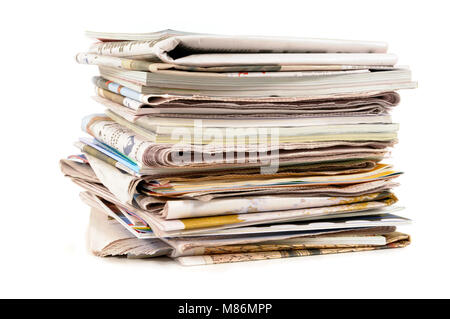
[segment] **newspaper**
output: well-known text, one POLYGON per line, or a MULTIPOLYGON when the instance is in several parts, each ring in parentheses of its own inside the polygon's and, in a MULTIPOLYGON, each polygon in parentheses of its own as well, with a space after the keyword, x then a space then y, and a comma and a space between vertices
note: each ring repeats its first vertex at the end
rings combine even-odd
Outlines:
POLYGON ((194 265, 276 258, 277 254, 279 258, 320 254, 370 250, 375 249, 406 247, 411 241, 408 235, 396 232, 394 227, 381 227, 363 228, 359 230, 320 232, 310 232, 295 234, 278 234, 254 236, 250 237, 244 235, 201 238, 195 237, 182 239, 176 238, 166 240, 152 239, 141 239, 133 238, 131 234, 127 234, 118 222, 109 218, 104 212, 98 209, 92 209, 88 232, 89 246, 93 253, 99 256, 126 256, 130 258, 144 258, 162 256, 170 256, 184 265, 194 265))
POLYGON ((153 107, 143 103, 114 93, 101 88, 96 87, 96 96, 92 98, 110 110, 131 122, 135 122, 140 116, 145 116, 173 118, 230 119, 293 118, 320 117, 347 116, 345 117, 354 116, 380 115, 387 114, 390 108, 381 104, 383 100, 372 99, 373 102, 369 101, 362 102, 363 105, 356 105, 347 107, 339 105, 335 107, 329 105, 321 107, 317 106, 286 105, 254 104, 250 106, 242 105, 238 108, 234 107, 227 108, 226 103, 200 103, 196 105, 192 105, 180 103, 170 103, 162 107, 153 107))
MULTIPOLYGON (((214 39, 220 39, 218 45, 224 45, 223 40, 231 42, 233 46, 239 46, 240 50, 244 50, 249 47, 249 44, 255 43, 259 44, 261 42, 268 46, 266 49, 271 46, 281 50, 280 43, 295 45, 308 52, 313 52, 313 47, 306 47, 306 45, 315 45, 321 52, 325 52, 323 46, 336 51, 326 51, 329 52, 376 52, 381 53, 386 52, 388 46, 386 42, 378 41, 370 41, 331 39, 310 38, 288 37, 260 36, 247 36, 217 35, 212 34, 198 33, 167 29, 156 32, 138 33, 126 33, 106 32, 86 31, 86 36, 105 42, 114 41, 153 41, 157 42, 171 37, 180 36, 194 36, 194 39, 203 39, 205 36, 214 39)), ((281 52, 285 52, 289 47, 284 47, 281 52)), ((197 46, 201 45, 199 42, 197 46)))
POLYGON ((184 196, 191 193, 196 194, 204 192, 208 192, 209 194, 230 192, 265 189, 267 188, 276 189, 286 189, 299 187, 308 188, 314 188, 319 186, 353 184, 362 183, 384 179, 385 180, 397 178, 403 172, 396 171, 391 165, 381 164, 377 164, 375 168, 369 171, 352 174, 329 175, 321 176, 320 175, 303 177, 299 176, 280 177, 280 178, 267 177, 263 174, 255 174, 251 179, 236 179, 208 180, 198 181, 194 179, 187 181, 170 181, 170 178, 156 179, 142 184, 140 188, 141 192, 149 193, 155 196, 168 196, 173 197, 184 196))
MULTIPOLYGON (((128 215, 138 216, 152 233, 149 238, 155 238, 154 235, 159 238, 204 236, 208 237, 212 236, 252 234, 256 235, 282 233, 296 234, 297 232, 322 230, 323 231, 370 227, 387 226, 395 226, 408 223, 410 220, 391 214, 402 209, 398 207, 388 207, 348 213, 336 214, 321 216, 316 216, 312 218, 302 218, 302 220, 293 222, 285 219, 279 219, 277 223, 266 224, 262 223, 214 226, 188 229, 170 230, 166 229, 182 222, 176 220, 166 221, 144 212, 136 208, 119 203, 114 197, 110 197, 106 194, 102 197, 89 191, 79 194, 83 201, 92 208, 103 210, 108 215, 114 218, 120 222, 133 234, 139 238, 146 238, 138 234, 138 229, 127 227, 132 221, 123 223, 122 219, 116 215, 126 211, 128 215)), ((184 219, 185 222, 193 219, 184 219)))
MULTIPOLYGON (((319 117, 296 118, 290 119, 267 119, 263 117, 255 119, 250 119, 246 121, 230 119, 226 120, 222 119, 202 119, 178 118, 168 118, 148 116, 143 116, 134 123, 140 127, 159 134, 166 134, 172 129, 179 127, 184 127, 193 128, 200 124, 202 128, 216 128, 220 129, 227 128, 268 128, 273 127, 281 129, 280 134, 283 134, 283 128, 290 128, 315 127, 304 131, 313 134, 318 133, 319 128, 325 133, 331 132, 325 126, 360 124, 392 124, 392 117, 388 114, 380 114, 382 115, 359 116, 319 117)), ((106 111, 107 115, 114 119, 119 119, 114 112, 106 111)), ((300 135, 303 132, 299 131, 300 135)))
MULTIPOLYGON (((97 203, 94 208, 98 208, 98 205, 107 212, 111 210, 103 201, 107 201, 127 211, 132 212, 147 224, 157 237, 165 237, 188 236, 193 234, 202 235, 213 235, 268 232, 287 231, 294 231, 318 229, 362 227, 381 226, 395 226, 409 221, 391 214, 401 209, 401 207, 389 207, 392 203, 392 199, 373 205, 384 208, 371 209, 367 210, 368 206, 363 207, 356 205, 333 208, 333 214, 320 216, 320 212, 316 211, 315 219, 333 218, 337 218, 335 224, 325 223, 320 223, 312 225, 310 221, 305 224, 286 224, 289 220, 293 221, 292 216, 282 219, 278 218, 277 222, 284 224, 279 226, 274 225, 266 226, 265 222, 246 221, 247 223, 240 221, 236 222, 235 216, 219 219, 212 218, 212 222, 207 221, 212 217, 200 218, 202 222, 197 222, 196 219, 184 219, 188 227, 180 220, 166 220, 150 212, 129 204, 122 203, 103 186, 96 184, 89 183, 79 179, 72 179, 75 183, 93 194, 97 203), (341 222, 343 217, 351 218, 349 217, 359 218, 354 224, 347 221, 344 223, 341 222), (372 215, 382 215, 387 217, 381 217, 374 219, 365 220, 362 216, 370 216, 372 215), (260 224, 264 226, 254 227, 260 224)), ((308 216, 304 216, 303 221, 309 220, 308 216)), ((90 206, 92 201, 86 202, 90 206)))
MULTIPOLYGON (((376 161, 369 159, 357 159, 355 160, 349 160, 318 163, 280 166, 277 172, 272 174, 265 174, 266 177, 310 176, 319 175, 328 175, 347 174, 361 172, 371 170, 376 166, 376 161)), ((233 170, 225 169, 207 170, 209 169, 188 171, 180 169, 166 171, 142 176, 142 178, 148 180, 157 178, 170 177, 172 181, 192 180, 194 178, 197 180, 237 179, 251 178, 260 172, 260 168, 234 168, 233 170)), ((77 142, 75 145, 83 144, 80 148, 83 152, 99 159, 106 164, 113 166, 122 171, 129 172, 113 159, 96 150, 91 153, 89 145, 77 142)), ((379 148, 389 147, 392 144, 387 144, 372 142, 355 144, 351 142, 350 146, 355 146, 379 148)), ((310 147, 314 149, 315 145, 304 145, 305 150, 310 147)), ((336 146, 333 142, 329 146, 336 146)), ((345 143, 339 144, 349 146, 345 143)), ((140 176, 130 173, 134 176, 140 176)), ((85 139, 80 140, 85 141, 85 139)), ((322 146, 327 147, 327 145, 322 146)))
POLYGON ((92 114, 82 120, 82 130, 91 136, 81 138, 74 144, 82 153, 60 161, 62 173, 83 189, 79 198, 91 208, 89 243, 94 255, 139 258, 163 256, 174 259, 183 265, 196 265, 404 247, 410 243, 409 235, 397 232, 395 227, 410 223, 409 219, 396 215, 402 209, 393 191, 402 172, 380 161, 390 156, 390 149, 397 141, 398 124, 393 123, 390 112, 400 101, 397 90, 418 87, 407 67, 396 66, 397 56, 387 51, 385 42, 344 40, 198 34, 167 30, 156 33, 124 34, 89 32, 90 36, 100 40, 74 58, 78 63, 98 66, 100 76, 94 77, 94 99, 107 109, 101 114, 92 114))
POLYGON ((86 156, 97 177, 106 185, 111 185, 109 188, 121 199, 125 201, 125 198, 132 199, 136 191, 137 186, 139 183, 142 191, 155 192, 155 194, 161 192, 168 192, 170 186, 170 196, 178 195, 178 188, 183 188, 182 196, 188 193, 198 193, 206 187, 209 187, 210 193, 235 191, 236 189, 245 190, 271 186, 272 188, 283 187, 290 183, 302 184, 315 183, 315 186, 320 185, 325 185, 336 182, 343 183, 359 183, 381 178, 388 179, 395 177, 399 174, 389 166, 385 165, 377 165, 371 169, 370 167, 364 168, 346 169, 338 171, 318 171, 314 172, 289 170, 266 175, 256 174, 238 174, 238 173, 222 175, 220 174, 211 176, 203 177, 203 175, 186 177, 162 177, 158 178, 154 176, 145 179, 152 184, 145 183, 143 178, 127 174, 120 169, 90 155, 86 153, 86 156))
POLYGON ((95 175, 103 185, 107 186, 110 191, 122 202, 127 202, 131 203, 133 196, 136 192, 137 185, 141 182, 140 178, 128 174, 88 154, 85 154, 95 175))
POLYGON ((411 80, 411 75, 409 70, 400 70, 384 71, 382 75, 371 71, 369 80, 362 78, 356 79, 353 77, 344 82, 334 80, 332 84, 327 85, 301 86, 297 85, 289 87, 278 87, 274 88, 266 87, 262 88, 258 86, 252 87, 240 87, 235 85, 223 90, 223 86, 215 84, 215 87, 211 89, 204 87, 200 89, 193 88, 192 84, 188 84, 191 88, 175 88, 171 87, 161 80, 159 86, 145 85, 136 82, 135 78, 129 78, 125 79, 122 72, 112 72, 102 71, 101 75, 106 79, 127 88, 145 95, 150 99, 158 99, 165 96, 194 96, 207 97, 211 99, 243 99, 261 100, 265 99, 274 100, 280 100, 284 99, 295 100, 307 100, 330 99, 363 94, 373 94, 373 92, 380 92, 395 91, 403 89, 413 89, 417 87, 417 82, 411 80), (358 81, 355 83, 350 84, 349 81, 358 81))
POLYGON ((381 249, 404 248, 410 244, 410 236, 399 232, 395 232, 390 234, 384 235, 388 244, 380 246, 354 247, 328 248, 301 249, 260 252, 251 252, 239 253, 223 254, 196 256, 180 257, 174 258, 183 265, 188 266, 225 263, 248 261, 252 261, 283 258, 296 257, 331 254, 353 252, 368 251, 381 249))
MULTIPOLYGON (((146 130, 131 123, 125 123, 116 117, 115 119, 137 131, 131 130, 103 115, 93 115, 83 119, 83 129, 99 141, 113 148, 133 161, 138 167, 214 167, 218 168, 225 167, 251 167, 268 166, 279 163, 283 165, 291 164, 314 163, 326 161, 338 161, 354 159, 381 159, 387 151, 383 149, 356 147, 351 147, 341 150, 332 148, 306 152, 295 150, 296 146, 302 147, 304 141, 296 142, 290 146, 290 150, 285 149, 279 152, 279 143, 284 144, 286 139, 282 137, 278 140, 273 140, 268 143, 259 143, 255 144, 241 143, 238 139, 236 144, 232 144, 230 140, 219 139, 220 144, 213 143, 206 147, 197 147, 197 151, 190 143, 182 143, 177 139, 178 145, 159 143, 146 134, 146 130), (231 148, 224 148, 223 145, 231 145, 231 148)), ((327 126, 329 134, 311 135, 305 135, 306 142, 317 139, 321 141, 328 140, 333 141, 346 139, 352 142, 353 136, 360 141, 394 141, 396 137, 397 124, 360 124, 358 125, 345 125, 327 126), (371 130, 365 134, 363 130, 371 130)), ((311 127, 311 129, 320 132, 320 128, 311 127)), ((298 128, 299 131, 308 129, 306 128, 298 128)), ((295 136, 297 141, 302 136, 295 136)), ((247 141, 244 135, 241 140, 247 141)), ((254 138, 259 142, 259 137, 254 138)))
POLYGON ((131 89, 138 85, 140 91, 147 90, 156 92, 160 90, 170 90, 174 92, 197 92, 197 94, 218 95, 238 95, 251 96, 259 94, 267 96, 274 95, 282 96, 288 94, 296 96, 303 96, 313 92, 329 91, 339 93, 339 91, 350 92, 359 86, 363 89, 373 86, 390 85, 412 84, 411 73, 407 68, 397 68, 389 70, 373 72, 366 70, 336 71, 307 71, 287 72, 233 73, 219 73, 216 77, 209 73, 193 74, 189 71, 184 74, 172 73, 155 73, 126 70, 101 66, 99 70, 101 77, 117 82, 131 89), (263 91, 271 92, 269 94, 263 91))
POLYGON ((243 121, 239 120, 208 120, 198 119, 194 120, 188 119, 168 119, 145 117, 138 118, 134 123, 127 120, 116 113, 106 110, 103 119, 99 113, 83 118, 83 128, 100 119, 114 121, 122 127, 135 132, 148 140, 160 143, 185 144, 198 144, 227 145, 235 143, 240 145, 249 144, 272 145, 276 143, 295 143, 338 140, 358 140, 359 134, 368 140, 377 140, 378 135, 380 140, 385 140, 389 137, 395 138, 398 128, 398 124, 392 123, 390 117, 383 115, 354 118, 350 117, 333 120, 329 118, 319 118, 297 119, 275 120, 263 119, 243 121), (207 123, 209 122, 218 123, 216 127, 207 123), (374 139, 369 138, 373 135, 374 139))
MULTIPOLYGON (((283 65, 241 65, 203 67, 197 66, 186 66, 174 64, 162 63, 154 63, 141 60, 94 54, 95 53, 78 53, 75 58, 78 63, 83 64, 114 68, 126 70, 147 72, 177 76, 217 77, 292 77, 315 76, 320 76, 366 72, 369 70, 390 70, 394 68, 392 65, 373 64, 369 65, 329 64, 321 64, 320 59, 317 63, 311 64, 311 63, 283 65)), ((322 56, 323 61, 330 55, 322 56)), ((338 57, 345 56, 339 53, 338 57)))
POLYGON ((143 103, 154 106, 160 106, 175 102, 187 104, 198 103, 226 103, 227 107, 241 108, 241 104, 244 103, 244 105, 253 104, 261 105, 261 103, 284 103, 280 105, 282 106, 287 103, 318 101, 322 103, 332 103, 337 100, 356 100, 382 96, 382 99, 388 102, 398 104, 399 98, 398 94, 392 92, 387 90, 383 92, 374 90, 365 92, 340 94, 333 94, 310 96, 276 97, 260 97, 252 98, 236 96, 230 97, 211 97, 197 94, 193 95, 180 94, 176 95, 172 95, 165 92, 161 94, 144 94, 130 88, 122 86, 114 81, 109 81, 101 77, 97 76, 92 78, 95 85, 104 89, 143 103))
MULTIPOLYGON (((60 160, 62 172, 67 176, 80 182, 83 181, 84 185, 90 185, 87 189, 99 188, 108 193, 113 192, 116 198, 120 198, 122 202, 131 203, 135 200, 140 207, 145 210, 151 210, 155 205, 167 202, 167 198, 150 196, 137 192, 137 185, 145 183, 145 178, 124 178, 123 172, 104 162, 97 160, 91 158, 91 165, 95 166, 95 170, 101 176, 109 174, 108 178, 103 179, 104 187, 89 164, 85 164, 77 163, 72 160, 60 160)), ((294 187, 287 189, 267 188, 263 190, 255 190, 234 192, 218 193, 210 193, 206 194, 200 193, 192 193, 184 196, 185 198, 196 199, 206 202, 215 198, 223 198, 239 196, 246 196, 278 194, 277 195, 289 194, 297 196, 338 196, 336 197, 360 196, 371 193, 383 192, 396 186, 397 184, 388 180, 377 180, 377 181, 354 184, 348 186, 332 187, 328 186, 314 187, 294 187)), ((166 180, 160 180, 164 183, 189 181, 196 180, 200 182, 207 181, 234 180, 238 181, 256 177, 253 175, 232 175, 234 174, 222 175, 219 174, 215 176, 192 175, 191 177, 172 177, 166 180)), ((314 174, 306 173, 306 177, 320 174, 324 176, 331 175, 361 172, 358 168, 356 172, 350 171, 335 172, 331 171, 327 172, 315 172, 314 174)), ((300 176, 304 176, 303 174, 288 172, 266 177, 268 178, 300 176)))
POLYGON ((205 67, 235 65, 272 65, 331 64, 368 65, 372 64, 379 65, 393 65, 396 61, 396 55, 386 54, 388 44, 380 42, 317 39, 250 36, 192 35, 174 35, 170 32, 163 32, 150 40, 110 42, 102 42, 93 44, 89 50, 90 53, 120 57, 131 57, 142 60, 180 65, 205 67), (319 57, 315 59, 305 60, 305 55, 311 56, 310 52, 319 57), (324 59, 318 58, 325 55, 324 59))
POLYGON ((170 256, 172 257, 229 253, 280 250, 290 250, 311 247, 318 248, 325 244, 329 249, 334 245, 342 247, 349 245, 355 245, 359 246, 368 245, 386 245, 386 240, 382 235, 388 234, 395 231, 396 227, 392 226, 382 227, 356 228, 349 230, 321 230, 317 231, 292 233, 275 233, 254 235, 215 236, 168 238, 164 240, 171 245, 174 249, 170 256))
POLYGON ((397 60, 396 55, 385 53, 387 49, 378 50, 369 43, 316 39, 295 39, 215 36, 203 35, 186 35, 176 36, 164 34, 149 41, 126 41, 102 42, 94 44, 88 53, 79 53, 76 58, 79 63, 98 65, 102 76, 109 81, 113 81, 127 89, 156 97, 167 94, 180 95, 200 95, 212 97, 254 98, 283 97, 313 99, 378 91, 389 91, 407 88, 415 88, 417 84, 411 80, 411 75, 408 69, 393 67, 397 60))
MULTIPOLYGON (((211 194, 218 189, 223 188, 227 185, 232 185, 232 191, 242 189, 242 184, 248 188, 250 180, 244 176, 231 176, 227 178, 219 175, 220 179, 204 178, 184 179, 169 177, 157 180, 151 180, 149 186, 145 180, 124 173, 112 166, 87 154, 90 169, 85 168, 86 164, 77 164, 82 172, 86 172, 84 177, 71 167, 71 161, 61 161, 63 173, 73 178, 84 179, 88 181, 99 181, 111 191, 120 201, 131 203, 136 197, 138 184, 141 192, 147 189, 157 190, 159 185, 184 188, 186 193, 190 191, 186 187, 194 181, 194 188, 191 192, 199 192, 196 188, 200 183, 209 189, 211 194)), ((167 205, 161 213, 164 217, 171 219, 172 214, 178 214, 177 218, 194 217, 191 215, 202 216, 265 211, 280 209, 315 207, 372 200, 385 197, 387 193, 382 193, 352 198, 311 198, 305 197, 301 198, 285 196, 279 199, 272 197, 249 197, 242 199, 237 199, 213 201, 207 204, 201 202, 195 203, 190 200, 178 201, 167 205)), ((341 175, 329 174, 315 177, 311 176, 299 178, 303 183, 312 181, 315 189, 319 185, 326 185, 348 181, 352 184, 370 181, 370 176, 374 175, 378 177, 384 175, 386 179, 392 172, 390 166, 384 165, 378 165, 378 167, 370 171, 347 175, 341 173, 341 175)), ((254 188, 283 183, 289 184, 299 179, 292 174, 284 177, 279 175, 277 177, 260 175, 249 175, 255 184, 249 186, 254 188)), ((155 199, 147 204, 164 202, 164 200, 155 199)))
MULTIPOLYGON (((184 219, 182 222, 175 220, 167 221, 150 212, 143 210, 131 205, 120 202, 107 188, 102 185, 90 183, 73 177, 74 182, 90 192, 108 201, 135 213, 139 216, 160 236, 179 235, 194 230, 202 229, 206 227, 209 231, 214 231, 218 229, 223 229, 257 224, 259 223, 246 217, 247 222, 233 216, 222 218, 220 217, 215 219, 211 217, 207 217, 203 219, 199 218, 184 219)), ((325 208, 323 209, 313 210, 317 216, 323 213, 334 213, 336 217, 340 217, 340 213, 355 211, 368 212, 372 214, 380 214, 380 210, 374 210, 373 212, 367 211, 367 209, 379 207, 386 207, 391 205, 397 200, 393 197, 378 202, 367 205, 365 204, 343 205, 333 208, 329 211, 325 208)), ((292 213, 288 211, 286 218, 281 219, 277 215, 279 221, 293 220, 292 213)), ((98 200, 98 202, 105 210, 109 209, 98 200)), ((302 214, 301 209, 293 213, 295 215, 302 214)), ((253 215, 257 219, 261 216, 253 215)), ((353 212, 352 215, 358 215, 353 212)))
POLYGON ((95 174, 90 165, 86 163, 81 163, 74 160, 62 159, 60 162, 60 168, 64 175, 73 178, 82 179, 88 182, 99 184, 101 183, 97 176, 95 174))
MULTIPOLYGON (((330 206, 344 204, 348 204, 390 198, 395 202, 396 200, 394 196, 386 191, 381 193, 373 193, 361 196, 353 197, 312 197, 284 196, 253 196, 240 198, 222 199, 218 199, 207 202, 195 200, 163 200, 150 197, 146 204, 147 209, 156 206, 152 211, 168 220, 174 219, 213 216, 265 212, 273 212, 278 211, 330 206)), ((101 182, 105 186, 120 200, 118 201, 131 203, 134 198, 135 200, 136 186, 143 181, 122 173, 118 174, 118 170, 110 166, 104 164, 99 160, 87 155, 87 157, 94 172, 101 182)))
POLYGON ((129 204, 122 203, 104 187, 91 184, 81 180, 73 179, 74 182, 87 190, 100 197, 96 199, 98 204, 107 212, 111 209, 100 200, 102 198, 128 211, 132 212, 138 216, 160 237, 170 236, 168 234, 180 235, 182 231, 213 231, 219 229, 223 229, 270 223, 288 222, 315 219, 332 218, 337 218, 366 215, 377 215, 389 213, 392 210, 381 210, 394 204, 397 200, 393 194, 377 195, 367 202, 361 202, 362 198, 348 199, 343 201, 343 204, 331 206, 305 209, 294 209, 290 210, 259 213, 253 213, 226 215, 207 217, 187 218, 167 220, 154 212, 143 210, 129 204))
POLYGON ((346 71, 367 70, 390 70, 394 66, 384 65, 371 65, 319 64, 278 65, 243 65, 203 67, 195 66, 187 66, 165 63, 154 63, 142 60, 122 58, 118 57, 94 54, 95 53, 78 53, 75 58, 78 63, 136 71, 141 71, 164 74, 182 76, 196 75, 201 76, 218 77, 229 76, 233 77, 240 76, 259 76, 264 75, 269 77, 276 76, 286 76, 287 72, 298 72, 299 76, 311 74, 311 72, 317 72, 322 75, 331 74, 338 74, 346 71))
POLYGON ((266 212, 270 212, 299 209, 331 206, 346 203, 364 202, 384 198, 391 196, 387 193, 374 193, 356 197, 302 197, 290 195, 268 196, 253 196, 237 198, 221 199, 217 199, 206 202, 197 200, 167 200, 163 209, 157 213, 161 216, 168 220, 174 219, 200 217, 211 216, 240 214, 266 212))
POLYGON ((102 210, 96 209, 91 209, 90 220, 88 231, 88 242, 90 249, 95 255, 103 257, 110 256, 119 256, 126 255, 131 258, 143 258, 161 256, 169 254, 172 250, 171 246, 158 239, 138 239, 129 232, 119 223, 115 220, 108 217, 102 210))

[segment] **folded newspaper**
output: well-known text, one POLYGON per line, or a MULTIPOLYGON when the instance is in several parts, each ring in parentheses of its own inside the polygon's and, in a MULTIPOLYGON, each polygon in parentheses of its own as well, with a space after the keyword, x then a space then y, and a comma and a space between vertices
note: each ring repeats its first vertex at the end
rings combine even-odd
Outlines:
POLYGON ((398 90, 416 88, 408 67, 396 65, 397 59, 384 42, 254 36, 227 36, 167 30, 144 34, 87 32, 88 36, 97 40, 90 48, 76 55, 77 63, 98 66, 99 76, 93 77, 94 99, 106 110, 85 116, 82 121, 83 136, 74 145, 81 152, 60 161, 61 172, 83 189, 79 198, 91 208, 88 242, 92 252, 99 256, 126 256, 130 258, 169 257, 184 265, 200 265, 406 247, 410 242, 410 236, 396 231, 397 227, 410 223, 409 219, 396 215, 402 209, 394 192, 402 172, 383 162, 397 142, 398 124, 393 122, 390 113, 400 102, 398 90))

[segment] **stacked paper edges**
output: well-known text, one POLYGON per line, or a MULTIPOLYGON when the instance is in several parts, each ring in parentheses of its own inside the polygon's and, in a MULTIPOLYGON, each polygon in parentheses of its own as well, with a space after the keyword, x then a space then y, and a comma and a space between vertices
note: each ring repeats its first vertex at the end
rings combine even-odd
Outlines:
POLYGON ((392 191, 401 172, 382 162, 389 154, 389 150, 397 141, 398 124, 392 123, 389 111, 400 103, 397 90, 417 87, 407 68, 396 67, 396 56, 387 53, 387 44, 379 42, 293 38, 243 37, 191 34, 169 30, 157 33, 133 34, 87 33, 98 40, 86 53, 77 54, 78 63, 98 65, 101 76, 94 77, 95 99, 107 108, 105 113, 86 116, 82 122, 82 130, 89 134, 75 143, 82 153, 60 161, 63 173, 84 189, 80 198, 92 208, 88 239, 92 250, 98 256, 127 256, 131 258, 170 256, 185 265, 210 264, 404 247, 410 243, 410 236, 396 231, 396 227, 411 221, 395 214, 401 210, 392 191))

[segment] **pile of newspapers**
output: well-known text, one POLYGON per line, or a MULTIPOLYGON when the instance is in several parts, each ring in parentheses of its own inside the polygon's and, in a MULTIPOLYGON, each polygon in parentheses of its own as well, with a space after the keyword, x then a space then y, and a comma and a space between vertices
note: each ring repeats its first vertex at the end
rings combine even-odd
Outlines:
POLYGON ((387 44, 383 42, 252 36, 227 36, 166 31, 141 34, 88 32, 88 36, 96 40, 87 51, 76 56, 77 63, 98 66, 99 76, 94 76, 95 100, 105 107, 104 113, 88 115, 82 121, 82 128, 86 135, 75 143, 81 153, 60 161, 62 172, 83 189, 80 197, 91 209, 89 243, 94 254, 101 256, 125 256, 132 258, 168 256, 185 265, 199 265, 406 247, 410 241, 409 235, 397 231, 397 227, 409 223, 409 219, 398 216, 397 198, 392 191, 401 172, 383 161, 397 141, 398 124, 392 123, 390 111, 399 104, 398 90, 416 88, 408 67, 396 67, 397 57, 387 52, 387 44))

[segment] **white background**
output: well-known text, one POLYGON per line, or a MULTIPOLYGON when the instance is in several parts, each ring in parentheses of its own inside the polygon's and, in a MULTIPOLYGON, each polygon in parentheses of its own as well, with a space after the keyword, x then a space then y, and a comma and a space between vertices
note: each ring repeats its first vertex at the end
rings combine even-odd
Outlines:
POLYGON ((448 130, 449 126, 449 12, 445 1, 230 1, 79 1, 13 1, 3 4, 0 12, 1 38, 1 176, 2 221, 1 226, 0 297, 111 297, 158 298, 245 297, 259 298, 398 297, 450 297, 449 252, 450 215, 448 130), (391 52, 400 55, 399 64, 409 64, 420 89, 401 91, 402 101, 394 113, 394 119, 400 123, 400 141, 393 153, 395 166, 407 173, 400 178, 401 186, 396 192, 402 205, 408 206, 402 214, 415 220, 413 225, 399 229, 412 234, 413 244, 405 249, 195 267, 183 267, 170 260, 132 260, 94 257, 85 249, 85 234, 89 210, 78 198, 79 189, 59 172, 58 159, 77 152, 72 144, 80 135, 80 117, 103 109, 89 98, 94 91, 90 80, 97 68, 75 64, 74 56, 77 52, 86 50, 90 42, 82 33, 86 30, 127 32, 149 32, 168 28, 204 33, 298 36, 388 41, 391 52))

